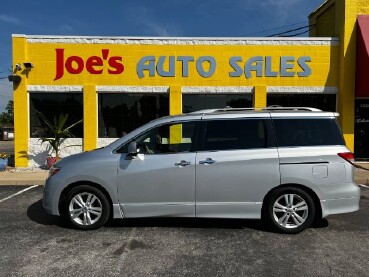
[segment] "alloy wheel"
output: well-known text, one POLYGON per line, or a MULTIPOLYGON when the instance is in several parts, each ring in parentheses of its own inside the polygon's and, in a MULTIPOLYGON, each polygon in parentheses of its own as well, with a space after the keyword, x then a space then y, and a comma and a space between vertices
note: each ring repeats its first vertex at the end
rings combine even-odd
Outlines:
POLYGON ((309 210, 308 205, 304 199, 300 196, 296 194, 290 194, 283 194, 274 202, 273 207, 273 217, 277 224, 284 228, 293 229, 298 227, 304 223, 307 219, 309 214, 309 210))
POLYGON ((71 220, 75 223, 79 225, 87 226, 92 225, 100 219, 102 215, 102 204, 98 197, 92 193, 88 192, 82 192, 77 194, 70 200, 69 207, 69 212, 71 220))

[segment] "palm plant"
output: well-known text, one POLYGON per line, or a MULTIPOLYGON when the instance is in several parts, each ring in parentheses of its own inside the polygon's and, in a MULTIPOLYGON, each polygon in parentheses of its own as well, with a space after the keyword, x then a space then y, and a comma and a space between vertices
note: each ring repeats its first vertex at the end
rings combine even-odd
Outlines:
POLYGON ((66 127, 65 125, 68 118, 68 114, 62 114, 55 116, 52 123, 40 112, 36 110, 36 113, 38 116, 44 123, 47 126, 48 130, 47 134, 51 135, 40 138, 41 143, 48 142, 52 148, 55 152, 55 156, 58 160, 60 158, 59 154, 61 149, 60 148, 61 143, 63 138, 69 138, 74 137, 70 130, 72 128, 83 121, 83 119, 80 120, 71 125, 66 127))

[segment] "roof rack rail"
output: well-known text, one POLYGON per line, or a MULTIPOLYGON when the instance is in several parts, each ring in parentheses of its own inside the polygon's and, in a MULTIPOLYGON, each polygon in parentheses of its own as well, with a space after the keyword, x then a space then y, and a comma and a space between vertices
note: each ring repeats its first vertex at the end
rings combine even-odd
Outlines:
MULTIPOLYGON (((279 106, 273 105, 275 106, 269 106, 265 108, 260 109, 260 110, 265 111, 306 111, 317 112, 321 112, 322 110, 316 108, 304 107, 287 107, 279 106)), ((192 112, 190 113, 194 113, 199 114, 197 113, 205 114, 217 112, 237 111, 250 111, 257 110, 257 108, 237 108, 225 107, 227 108, 213 109, 208 109, 200 110, 192 112)))
POLYGON ((292 107, 274 106, 268 106, 268 107, 261 109, 264 110, 271 110, 275 111, 276 110, 289 111, 293 110, 300 111, 305 111, 318 112, 322 112, 322 110, 316 108, 306 107, 292 107))

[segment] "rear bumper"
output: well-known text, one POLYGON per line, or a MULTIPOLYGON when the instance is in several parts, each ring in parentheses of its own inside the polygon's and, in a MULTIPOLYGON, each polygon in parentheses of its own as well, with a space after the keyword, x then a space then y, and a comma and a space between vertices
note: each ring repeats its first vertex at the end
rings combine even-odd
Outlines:
POLYGON ((360 195, 361 195, 359 186, 355 184, 348 184, 348 187, 350 187, 350 190, 348 197, 343 198, 329 199, 325 200, 321 200, 322 213, 322 217, 324 218, 330 215, 334 214, 338 214, 354 212, 359 210, 360 204, 360 195))

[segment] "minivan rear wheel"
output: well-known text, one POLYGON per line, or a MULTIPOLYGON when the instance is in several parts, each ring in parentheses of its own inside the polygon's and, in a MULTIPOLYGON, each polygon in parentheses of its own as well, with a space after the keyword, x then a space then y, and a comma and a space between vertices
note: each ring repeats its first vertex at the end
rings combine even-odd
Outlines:
POLYGON ((105 224, 109 217, 110 211, 110 207, 109 202, 106 196, 98 189, 94 187, 87 185, 82 185, 72 189, 68 194, 63 205, 63 213, 68 222, 74 227, 79 229, 86 230, 98 229, 105 224))
POLYGON ((266 219, 273 229, 279 232, 291 234, 298 233, 309 227, 313 222, 315 215, 315 208, 314 203, 310 195, 303 190, 298 188, 288 187, 280 188, 272 192, 266 204, 267 206, 265 212, 266 219))

